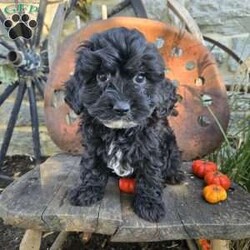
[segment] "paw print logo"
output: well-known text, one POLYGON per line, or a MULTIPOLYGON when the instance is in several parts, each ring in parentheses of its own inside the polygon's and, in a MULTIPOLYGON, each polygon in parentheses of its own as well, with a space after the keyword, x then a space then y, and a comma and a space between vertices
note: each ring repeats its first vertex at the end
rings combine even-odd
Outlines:
POLYGON ((14 14, 11 18, 4 21, 4 25, 8 31, 9 36, 11 39, 15 39, 19 37, 22 37, 26 39, 30 39, 32 37, 33 33, 33 29, 37 26, 37 22, 34 20, 30 19, 30 18, 27 14, 23 14, 21 17, 19 14, 14 14))

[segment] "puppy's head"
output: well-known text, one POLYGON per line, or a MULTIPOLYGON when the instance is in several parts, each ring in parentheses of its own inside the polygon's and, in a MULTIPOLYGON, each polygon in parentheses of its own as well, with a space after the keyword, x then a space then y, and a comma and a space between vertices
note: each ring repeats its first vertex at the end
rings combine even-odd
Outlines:
POLYGON ((172 109, 176 100, 175 95, 175 91, 173 85, 165 80, 164 73, 165 66, 163 60, 154 44, 148 43, 142 33, 136 30, 131 30, 124 28, 115 28, 104 32, 95 34, 79 48, 76 63, 74 75, 66 82, 66 95, 65 100, 77 114, 86 112, 104 125, 111 128, 127 128, 136 126, 142 124, 156 110, 165 115, 172 109))

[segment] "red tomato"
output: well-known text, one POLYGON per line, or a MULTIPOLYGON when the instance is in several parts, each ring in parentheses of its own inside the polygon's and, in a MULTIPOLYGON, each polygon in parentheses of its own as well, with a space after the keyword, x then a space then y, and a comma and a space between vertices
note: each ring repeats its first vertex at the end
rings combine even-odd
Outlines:
POLYGON ((202 178, 209 172, 213 172, 217 170, 217 166, 214 162, 201 160, 194 160, 192 164, 192 170, 194 174, 198 177, 202 178))
POLYGON ((228 190, 230 188, 231 184, 231 182, 228 176, 218 171, 214 171, 216 172, 210 172, 205 175, 204 180, 207 185, 214 184, 222 186, 225 190, 228 190))
POLYGON ((120 191, 127 193, 134 193, 135 191, 135 179, 129 178, 120 178, 119 181, 119 187, 120 191))

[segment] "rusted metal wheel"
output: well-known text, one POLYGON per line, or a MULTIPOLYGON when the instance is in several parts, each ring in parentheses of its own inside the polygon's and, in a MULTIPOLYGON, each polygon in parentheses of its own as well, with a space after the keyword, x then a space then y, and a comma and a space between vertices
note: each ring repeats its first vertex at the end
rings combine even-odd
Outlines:
MULTIPOLYGON (((17 74, 18 78, 15 82, 9 82, 6 88, 0 95, 0 107, 17 88, 16 98, 10 116, 6 129, 0 150, 0 166, 2 165, 8 149, 16 123, 26 90, 27 91, 30 110, 32 133, 32 137, 34 152, 34 157, 37 163, 40 161, 41 153, 40 146, 39 125, 36 100, 36 91, 43 97, 43 87, 47 79, 48 69, 48 62, 46 46, 47 46, 46 41, 41 41, 41 35, 46 5, 47 3, 41 1, 36 20, 31 20, 34 30, 34 35, 29 37, 26 36, 24 30, 12 30, 12 38, 9 31, 9 37, 12 41, 5 38, 1 34, 0 41, 0 45, 4 47, 7 51, 4 55, 0 55, 0 57, 8 62, 8 63, 13 65, 17 74)), ((29 20, 30 17, 22 11, 18 11, 13 17, 29 20)), ((0 9, 0 20, 1 24, 6 24, 6 21, 10 21, 0 9)), ((4 25, 6 29, 8 27, 4 25)))
MULTIPOLYGON (((11 95, 17 88, 15 100, 0 148, 0 166, 2 165, 8 150, 24 98, 27 91, 30 110, 32 132, 32 138, 34 153, 34 159, 36 163, 40 163, 41 154, 38 112, 37 109, 37 93, 43 100, 44 94, 44 86, 46 82, 50 64, 54 56, 64 21, 69 14, 76 3, 74 0, 66 2, 58 3, 48 36, 42 35, 42 31, 45 24, 44 22, 48 7, 51 2, 44 0, 40 0, 38 10, 37 16, 29 16, 24 9, 18 7, 18 1, 15 1, 17 12, 12 17, 8 16, 0 9, 0 22, 6 29, 6 33, 1 34, 0 39, 0 46, 4 48, 0 55, 0 59, 3 59, 4 64, 12 64, 14 73, 15 71, 18 78, 13 81, 7 82, 6 87, 0 94, 0 107, 11 95), (33 29, 33 34, 25 33, 25 29, 12 29, 12 37, 8 31, 8 26, 6 26, 14 16, 26 21, 30 19, 29 23, 33 29)), ((11 180, 11 178, 3 175, 0 169, 0 178, 11 180)))
POLYGON ((223 135, 222 131, 227 129, 229 117, 229 111, 227 100, 226 90, 217 68, 215 61, 210 53, 203 45, 203 44, 186 31, 177 29, 170 25, 159 22, 146 19, 127 17, 117 17, 102 21, 94 22, 83 28, 71 36, 63 43, 53 64, 45 91, 45 113, 48 130, 53 141, 63 150, 73 153, 80 153, 84 150, 81 145, 81 136, 78 131, 79 125, 79 120, 64 102, 64 83, 69 77, 74 70, 75 54, 76 49, 83 40, 87 40, 93 33, 103 31, 110 28, 123 26, 129 28, 135 28, 141 31, 146 37, 148 41, 156 44, 166 63, 166 76, 174 81, 178 88, 179 102, 177 106, 177 116, 170 117, 170 122, 176 134, 178 143, 180 148, 183 153, 183 159, 188 160, 203 156, 211 152, 219 146, 223 139, 223 135))

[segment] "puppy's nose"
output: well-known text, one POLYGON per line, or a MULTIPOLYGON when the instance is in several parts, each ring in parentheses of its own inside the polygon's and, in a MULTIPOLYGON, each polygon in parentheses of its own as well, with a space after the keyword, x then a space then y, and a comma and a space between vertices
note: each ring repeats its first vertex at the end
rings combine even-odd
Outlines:
POLYGON ((118 101, 118 103, 117 101, 113 107, 113 109, 116 113, 116 114, 121 116, 127 114, 130 110, 130 106, 128 102, 122 101, 118 101))

